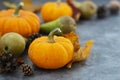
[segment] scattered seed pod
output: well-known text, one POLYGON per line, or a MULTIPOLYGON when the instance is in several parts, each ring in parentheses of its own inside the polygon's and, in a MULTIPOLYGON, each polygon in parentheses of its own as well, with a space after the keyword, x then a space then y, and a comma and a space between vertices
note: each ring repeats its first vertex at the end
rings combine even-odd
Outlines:
POLYGON ((110 1, 110 2, 108 6, 110 13, 110 14, 114 15, 118 14, 120 9, 120 5, 119 1, 115 0, 114 0, 110 1))
POLYGON ((107 16, 107 10, 106 6, 102 5, 98 7, 97 12, 97 16, 99 19, 104 18, 107 16))

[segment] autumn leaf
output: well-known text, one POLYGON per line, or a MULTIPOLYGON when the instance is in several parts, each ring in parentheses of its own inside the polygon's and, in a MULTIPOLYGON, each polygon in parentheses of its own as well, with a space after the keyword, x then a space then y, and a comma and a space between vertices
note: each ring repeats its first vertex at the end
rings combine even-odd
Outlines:
MULTIPOLYGON (((21 1, 25 4, 24 5, 23 9, 26 10, 34 12, 39 11, 40 11, 42 6, 40 5, 34 5, 31 0, 23 0, 21 1)), ((3 1, 5 2, 3 3, 6 7, 14 9, 17 7, 17 4, 8 2, 7 1, 3 1)))
POLYGON ((69 68, 71 68, 73 63, 76 62, 82 61, 87 59, 89 57, 92 47, 94 43, 92 40, 90 40, 86 42, 84 47, 80 47, 78 51, 74 52, 73 60, 66 66, 69 68))
POLYGON ((80 47, 80 45, 78 35, 73 32, 71 32, 67 34, 63 34, 64 37, 69 39, 72 43, 74 47, 74 51, 77 51, 80 47))
POLYGON ((33 5, 32 1, 30 0, 22 0, 23 3, 24 1, 25 6, 29 6, 33 5))
POLYGON ((23 1, 25 5, 24 9, 27 10, 34 12, 36 11, 40 11, 40 10, 42 6, 40 5, 34 5, 31 0, 21 0, 23 1))
POLYGON ((73 1, 74 0, 66 0, 67 4, 71 7, 73 12, 73 16, 72 16, 76 22, 80 19, 81 14, 80 10, 76 7, 73 1))
POLYGON ((13 9, 15 9, 17 7, 16 4, 5 1, 2 3, 7 7, 13 9))

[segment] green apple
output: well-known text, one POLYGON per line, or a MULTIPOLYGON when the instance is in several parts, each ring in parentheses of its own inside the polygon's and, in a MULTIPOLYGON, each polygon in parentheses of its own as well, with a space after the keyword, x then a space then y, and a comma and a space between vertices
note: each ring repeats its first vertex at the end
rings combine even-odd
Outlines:
POLYGON ((20 56, 24 50, 25 48, 26 43, 24 37, 23 37, 19 34, 18 33, 10 32, 11 33, 7 33, 2 36, 0 40, 0 50, 6 52, 10 52, 14 54, 12 55, 19 56, 20 56))
POLYGON ((91 1, 86 1, 82 2, 81 4, 79 4, 78 8, 80 9, 81 13, 81 18, 88 19, 89 19, 94 15, 95 15, 97 10, 97 6, 95 5, 96 4, 91 1))
POLYGON ((61 29, 63 34, 69 33, 69 32, 73 31, 73 33, 76 29, 76 24, 75 20, 71 17, 67 16, 63 16, 59 18, 50 22, 42 24, 40 28, 40 32, 46 33, 49 34, 52 30, 56 28, 60 28, 61 29))

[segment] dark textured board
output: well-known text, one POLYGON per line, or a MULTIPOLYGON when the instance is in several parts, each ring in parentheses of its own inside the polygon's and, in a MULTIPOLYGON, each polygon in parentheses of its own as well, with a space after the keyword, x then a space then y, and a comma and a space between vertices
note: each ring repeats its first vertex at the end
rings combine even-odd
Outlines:
MULTIPOLYGON (((71 69, 64 68, 56 70, 47 70, 39 69, 33 66, 35 68, 34 75, 26 77, 27 76, 23 76, 23 74, 19 71, 17 70, 16 72, 8 74, 4 74, 0 75, 0 80, 120 80, 120 41, 120 15, 116 15, 118 16, 108 16, 107 18, 100 20, 96 19, 96 17, 93 18, 93 19, 85 21, 82 21, 78 22, 77 29, 77 33, 79 36, 81 44, 83 45, 85 41, 92 39, 95 43, 92 49, 90 57, 84 62, 74 63, 71 69)), ((94 0, 97 5, 104 4, 108 5, 109 0, 94 0)), ((24 54, 24 58, 26 63, 32 64, 28 58, 26 54, 24 54)), ((45 2, 48 0, 33 0, 36 4, 45 2)), ((2 0, 0 2, 0 9, 6 8, 2 5, 2 0)), ((8 1, 15 2, 13 1, 18 2, 18 0, 10 0, 8 1)))

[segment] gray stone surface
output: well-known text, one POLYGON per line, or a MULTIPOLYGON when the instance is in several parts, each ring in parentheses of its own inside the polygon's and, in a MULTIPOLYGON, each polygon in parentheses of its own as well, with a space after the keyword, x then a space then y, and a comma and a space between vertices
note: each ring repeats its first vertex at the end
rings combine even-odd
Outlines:
MULTIPOLYGON (((39 69, 33 66, 35 69, 34 75, 32 76, 27 77, 20 73, 20 71, 17 71, 11 74, 12 73, 4 74, 0 75, 0 80, 120 80, 120 42, 120 15, 117 16, 108 16, 107 18, 100 20, 96 19, 96 17, 93 18, 93 19, 86 21, 82 21, 78 22, 77 28, 77 32, 79 36, 81 44, 83 45, 85 41, 89 40, 91 39, 95 41, 95 43, 92 49, 92 50, 90 57, 84 62, 74 63, 71 69, 64 68, 56 70, 47 70, 39 69)), ((94 0, 98 5, 101 4, 106 4, 110 1, 108 0, 94 0)), ((26 63, 32 64, 28 58, 26 54, 24 57, 26 63)), ((45 2, 46 0, 35 0, 33 1, 37 4, 38 2, 41 3, 45 2)), ((2 9, 5 7, 2 5, 2 1, 0 1, 0 5, 1 5, 0 9, 2 9)), ((17 0, 13 0, 15 1, 17 2, 17 0)))

